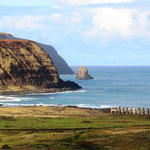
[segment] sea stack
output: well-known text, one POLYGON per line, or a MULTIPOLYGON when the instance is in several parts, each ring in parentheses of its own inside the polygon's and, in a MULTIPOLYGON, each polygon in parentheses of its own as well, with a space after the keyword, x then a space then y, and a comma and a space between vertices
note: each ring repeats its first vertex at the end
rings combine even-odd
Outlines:
POLYGON ((68 81, 64 82, 64 81, 60 79, 58 72, 52 60, 46 52, 35 42, 27 40, 0 40, 0 95, 9 93, 12 94, 18 94, 18 92, 29 93, 52 92, 74 90, 80 89, 81 87, 75 83, 73 82, 68 81))
POLYGON ((76 78, 80 80, 89 80, 94 78, 92 77, 88 74, 88 70, 86 66, 80 66, 78 70, 77 77, 76 78))

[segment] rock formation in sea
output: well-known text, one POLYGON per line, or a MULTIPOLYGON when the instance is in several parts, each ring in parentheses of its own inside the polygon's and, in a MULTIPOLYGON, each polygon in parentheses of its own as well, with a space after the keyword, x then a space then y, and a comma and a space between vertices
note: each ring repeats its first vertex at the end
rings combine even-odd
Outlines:
MULTIPOLYGON (((73 70, 69 67, 65 60, 60 56, 54 48, 53 46, 52 48, 52 46, 40 43, 37 42, 38 45, 47 52, 53 61, 55 66, 58 70, 58 73, 61 74, 74 74, 73 70)), ((0 39, 14 39, 23 40, 25 39, 18 38, 13 36, 13 35, 6 33, 0 32, 0 39)))
POLYGON ((27 40, 0 40, 0 93, 3 94, 11 92, 22 92, 26 93, 37 92, 59 92, 63 91, 80 89, 81 87, 75 83, 70 81, 68 81, 64 82, 64 81, 60 79, 58 72, 55 66, 54 65, 52 60, 46 52, 35 42, 27 40))
POLYGON ((80 66, 78 70, 77 77, 76 78, 80 80, 89 80, 94 78, 92 77, 88 74, 88 70, 86 66, 80 66))

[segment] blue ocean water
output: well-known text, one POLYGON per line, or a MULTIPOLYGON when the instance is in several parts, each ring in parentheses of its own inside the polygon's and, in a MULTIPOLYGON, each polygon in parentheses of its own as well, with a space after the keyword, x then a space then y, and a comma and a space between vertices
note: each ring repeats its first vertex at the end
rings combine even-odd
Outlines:
MULTIPOLYGON (((72 92, 57 93, 51 94, 50 93, 44 94, 36 94, 17 96, 0 96, 0 103, 6 106, 14 107, 19 106, 31 106, 35 105, 52 106, 76 106, 80 107, 101 108, 107 108, 116 106, 133 107, 139 107, 150 108, 150 67, 88 67, 89 74, 94 77, 94 80, 79 80, 75 79, 76 75, 63 75, 60 77, 64 80, 70 80, 76 82, 84 88, 78 91, 72 92)), ((79 67, 71 67, 76 73, 78 68, 79 67)))

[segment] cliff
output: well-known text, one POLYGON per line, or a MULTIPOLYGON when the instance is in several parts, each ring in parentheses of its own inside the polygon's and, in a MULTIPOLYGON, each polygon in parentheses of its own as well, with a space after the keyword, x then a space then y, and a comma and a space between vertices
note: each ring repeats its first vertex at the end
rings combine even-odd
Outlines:
POLYGON ((53 63, 53 62, 47 53, 40 47, 35 42, 27 40, 0 40, 0 93, 15 92, 23 92, 27 93, 34 92, 44 92, 42 91, 48 92, 50 89, 50 92, 62 91, 71 90, 75 90, 81 88, 81 87, 74 83, 69 81, 67 82, 62 81, 59 77, 58 72, 53 63))
MULTIPOLYGON (((57 52, 52 46, 40 43, 37 43, 39 46, 47 52, 53 61, 55 66, 58 70, 58 73, 61 74, 74 74, 74 73, 71 68, 70 68, 66 62, 57 52)), ((0 32, 0 39, 12 39, 23 40, 25 39, 18 38, 13 36, 13 35, 6 33, 0 32)))
POLYGON ((40 43, 36 43, 47 52, 53 61, 55 66, 58 70, 58 73, 61 74, 74 74, 73 70, 69 67, 65 60, 60 56, 54 48, 53 46, 52 48, 52 46, 40 43))

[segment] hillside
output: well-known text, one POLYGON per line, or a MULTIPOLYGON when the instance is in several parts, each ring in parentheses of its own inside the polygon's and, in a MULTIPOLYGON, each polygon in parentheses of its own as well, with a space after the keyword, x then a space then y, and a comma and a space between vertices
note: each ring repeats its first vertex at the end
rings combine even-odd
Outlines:
MULTIPOLYGON (((74 73, 71 68, 70 68, 66 62, 57 52, 52 46, 36 42, 39 46, 47 52, 53 61, 55 66, 58 70, 58 73, 61 74, 74 74, 74 73)), ((14 37, 13 35, 6 33, 0 32, 0 39, 12 39, 23 40, 25 39, 14 37)))
POLYGON ((62 81, 59 77, 58 72, 53 63, 53 62, 47 53, 34 42, 33 41, 25 40, 0 40, 0 93, 13 92, 37 92, 43 92, 43 89, 49 90, 50 89, 57 89, 53 91, 64 90, 62 91, 68 90, 72 90, 80 88, 78 85, 72 82, 66 82, 62 81))

